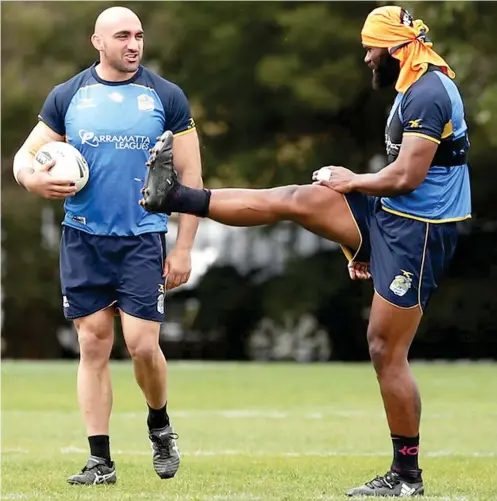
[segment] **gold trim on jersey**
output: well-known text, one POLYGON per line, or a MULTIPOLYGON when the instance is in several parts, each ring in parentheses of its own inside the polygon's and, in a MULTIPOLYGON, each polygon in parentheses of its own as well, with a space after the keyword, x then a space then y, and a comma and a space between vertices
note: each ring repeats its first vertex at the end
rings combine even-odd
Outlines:
POLYGON ((406 136, 415 136, 423 138, 431 141, 437 143, 435 144, 440 144, 440 140, 438 140, 432 137, 425 134, 414 132, 404 132, 403 135, 406 136))
POLYGON ((422 312, 423 312, 423 307, 421 303, 421 298, 422 284, 424 268, 426 255, 427 245, 429 233, 429 224, 431 223, 426 223, 426 227, 425 242, 424 244, 422 260, 418 282, 418 304, 422 312))
MULTIPOLYGON (((407 310, 413 309, 418 307, 421 305, 417 304, 407 307, 401 306, 394 303, 385 298, 374 288, 374 291, 377 296, 384 301, 392 306, 393 306, 400 309, 407 310)), ((421 311, 423 311, 422 309, 421 307, 421 311)))
POLYGON ((357 222, 353 212, 351 208, 345 195, 342 194, 344 200, 351 215, 360 237, 360 243, 357 249, 353 255, 351 251, 348 247, 340 244, 341 249, 348 261, 354 261, 362 247, 363 242, 363 238, 362 233, 360 227, 357 222))
POLYGON ((192 127, 180 132, 173 134, 174 137, 178 137, 189 133, 193 131, 196 131, 196 127, 192 127))
POLYGON ((445 126, 442 132, 441 138, 444 139, 448 137, 453 134, 453 129, 452 120, 449 120, 445 126))
POLYGON ((455 222, 466 220, 472 218, 471 214, 455 218, 442 219, 438 220, 430 219, 412 215, 391 209, 386 207, 382 204, 382 209, 392 214, 403 217, 423 222, 427 223, 436 224, 455 222))

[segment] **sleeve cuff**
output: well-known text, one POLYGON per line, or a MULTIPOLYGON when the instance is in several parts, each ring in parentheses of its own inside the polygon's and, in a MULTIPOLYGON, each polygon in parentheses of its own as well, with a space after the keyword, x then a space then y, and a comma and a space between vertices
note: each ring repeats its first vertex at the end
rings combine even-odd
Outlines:
POLYGON ((174 137, 178 137, 184 135, 185 135, 196 130, 196 127, 191 127, 193 128, 188 128, 184 130, 178 132, 174 132, 173 135, 174 137))
POLYGON ((404 132, 403 136, 415 136, 423 138, 431 141, 437 143, 435 144, 440 144, 441 141, 438 139, 425 134, 414 132, 404 132))

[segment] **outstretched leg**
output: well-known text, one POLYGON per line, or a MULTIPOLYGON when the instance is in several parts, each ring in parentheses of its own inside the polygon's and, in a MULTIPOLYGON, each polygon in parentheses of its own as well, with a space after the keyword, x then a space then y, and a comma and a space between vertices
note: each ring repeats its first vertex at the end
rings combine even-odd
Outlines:
POLYGON ((176 212, 190 214, 211 219, 227 225, 247 227, 272 224, 281 221, 292 221, 318 235, 353 249, 357 249, 360 244, 360 234, 343 196, 327 187, 316 185, 294 185, 262 190, 250 189, 222 189, 216 190, 194 189, 180 184, 173 166, 172 151, 173 135, 167 130, 151 150, 148 176, 143 190, 144 198, 139 202, 148 212, 169 213, 176 212))
POLYGON ((318 235, 353 249, 359 248, 360 240, 360 235, 343 195, 323 186, 315 185, 293 185, 268 189, 220 189, 211 191, 207 217, 211 219, 230 226, 254 226, 271 224, 281 221, 292 221, 318 235))

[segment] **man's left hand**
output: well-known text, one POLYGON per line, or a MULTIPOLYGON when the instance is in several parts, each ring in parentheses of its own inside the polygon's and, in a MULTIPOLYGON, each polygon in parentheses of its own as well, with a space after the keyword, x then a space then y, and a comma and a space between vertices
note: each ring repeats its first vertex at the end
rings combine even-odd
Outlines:
POLYGON ((164 264, 163 277, 167 278, 166 289, 169 290, 173 289, 183 284, 188 282, 191 272, 191 251, 188 249, 184 249, 174 248, 168 255, 165 260, 164 264))
POLYGON ((349 275, 352 280, 366 280, 371 278, 369 263, 360 262, 354 261, 349 261, 348 266, 349 275))
POLYGON ((315 184, 323 185, 343 194, 353 191, 353 187, 352 182, 357 174, 343 167, 335 166, 328 166, 322 168, 317 171, 314 171, 312 178, 315 184))

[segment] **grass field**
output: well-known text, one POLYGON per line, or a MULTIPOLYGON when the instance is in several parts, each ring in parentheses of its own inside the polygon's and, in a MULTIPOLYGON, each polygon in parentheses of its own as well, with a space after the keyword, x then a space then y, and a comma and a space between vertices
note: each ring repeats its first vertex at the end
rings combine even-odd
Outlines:
MULTIPOLYGON (((2 500, 173 500, 224 501, 284 500, 291 501, 346 499, 343 491, 386 471, 391 461, 391 447, 375 378, 369 365, 289 365, 170 363, 170 413, 179 436, 182 465, 175 479, 162 481, 154 474, 145 426, 146 413, 141 395, 133 379, 129 363, 115 363, 112 367, 114 387, 114 409, 111 425, 111 442, 118 473, 118 483, 114 486, 78 487, 66 485, 65 479, 83 466, 87 456, 87 443, 75 396, 76 363, 26 363, 2 362, 2 500)), ((424 470, 426 499, 463 500, 497 500, 497 364, 414 364, 424 399, 421 466, 424 470)))

